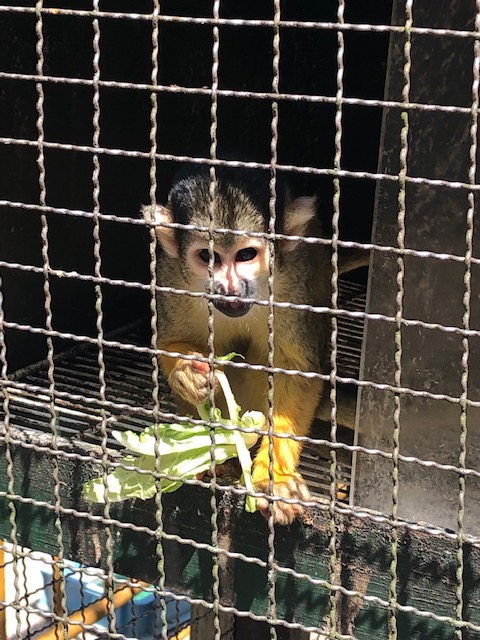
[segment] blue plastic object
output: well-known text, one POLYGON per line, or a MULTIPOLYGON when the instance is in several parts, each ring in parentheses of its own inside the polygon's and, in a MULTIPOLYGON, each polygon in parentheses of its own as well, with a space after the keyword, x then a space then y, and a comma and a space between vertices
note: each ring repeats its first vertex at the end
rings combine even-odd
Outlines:
MULTIPOLYGON (((160 596, 153 592, 146 591, 138 594, 129 602, 115 610, 116 620, 116 631, 133 640, 154 640, 160 636, 162 627, 161 620, 162 605, 160 596)), ((105 596, 104 581, 97 575, 89 574, 89 570, 74 562, 65 562, 67 566, 64 572, 65 580, 66 606, 69 615, 105 596)), ((168 635, 172 635, 180 629, 188 625, 191 615, 191 605, 184 600, 169 596, 165 597, 168 635)), ((41 610, 53 611, 52 567, 45 564, 42 574, 45 587, 42 598, 38 605, 41 610)), ((104 617, 95 626, 101 631, 108 629, 108 618, 104 617)), ((123 576, 115 575, 116 580, 126 580, 123 576)))

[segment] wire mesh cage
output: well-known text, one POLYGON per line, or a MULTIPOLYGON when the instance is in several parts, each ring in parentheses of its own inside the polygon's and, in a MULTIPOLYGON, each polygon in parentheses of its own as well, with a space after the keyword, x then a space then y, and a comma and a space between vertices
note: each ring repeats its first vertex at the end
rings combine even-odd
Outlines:
POLYGON ((300 638, 480 638, 479 478, 478 259, 476 226, 480 5, 472 0, 419 0, 241 3, 225 0, 38 2, 1 4, 0 81, 0 539, 0 638, 300 638), (190 434, 201 434, 203 456, 182 444, 190 434), (222 404, 223 372, 235 393, 222 404), (241 434, 258 438, 250 458, 241 434), (257 410, 261 421, 239 415, 257 410))

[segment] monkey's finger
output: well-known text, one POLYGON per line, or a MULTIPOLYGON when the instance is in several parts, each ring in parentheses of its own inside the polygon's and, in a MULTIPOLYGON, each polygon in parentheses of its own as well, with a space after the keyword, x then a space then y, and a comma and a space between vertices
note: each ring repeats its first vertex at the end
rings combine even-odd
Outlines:
POLYGON ((206 362, 196 360, 192 360, 191 363, 192 368, 207 375, 208 375, 210 368, 208 363, 206 362))
POLYGON ((258 510, 264 518, 268 519, 270 515, 270 504, 272 504, 274 523, 281 525, 287 525, 292 523, 295 519, 295 518, 303 513, 303 507, 299 504, 288 503, 278 500, 271 502, 265 498, 257 498, 257 508, 258 510))

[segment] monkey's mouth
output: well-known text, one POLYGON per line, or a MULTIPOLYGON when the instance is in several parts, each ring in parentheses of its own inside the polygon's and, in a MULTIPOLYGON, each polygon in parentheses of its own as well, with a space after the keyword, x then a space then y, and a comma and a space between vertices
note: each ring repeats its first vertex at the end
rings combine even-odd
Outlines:
POLYGON ((244 302, 240 300, 231 301, 219 300, 215 300, 214 303, 215 308, 222 313, 230 317, 239 317, 243 316, 248 313, 251 308, 253 304, 252 302, 244 302))

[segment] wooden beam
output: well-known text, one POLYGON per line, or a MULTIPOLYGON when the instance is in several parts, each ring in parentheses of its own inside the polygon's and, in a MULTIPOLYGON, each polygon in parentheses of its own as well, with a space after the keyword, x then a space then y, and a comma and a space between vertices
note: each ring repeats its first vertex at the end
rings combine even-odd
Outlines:
POLYGON ((68 639, 74 638, 85 630, 85 625, 92 625, 108 615, 110 605, 113 604, 114 609, 119 609, 133 599, 134 596, 142 591, 142 584, 137 587, 133 587, 126 585, 119 585, 114 590, 112 599, 106 596, 92 603, 71 615, 67 616, 64 621, 60 621, 52 628, 37 636, 37 640, 58 640, 59 638, 68 639))

